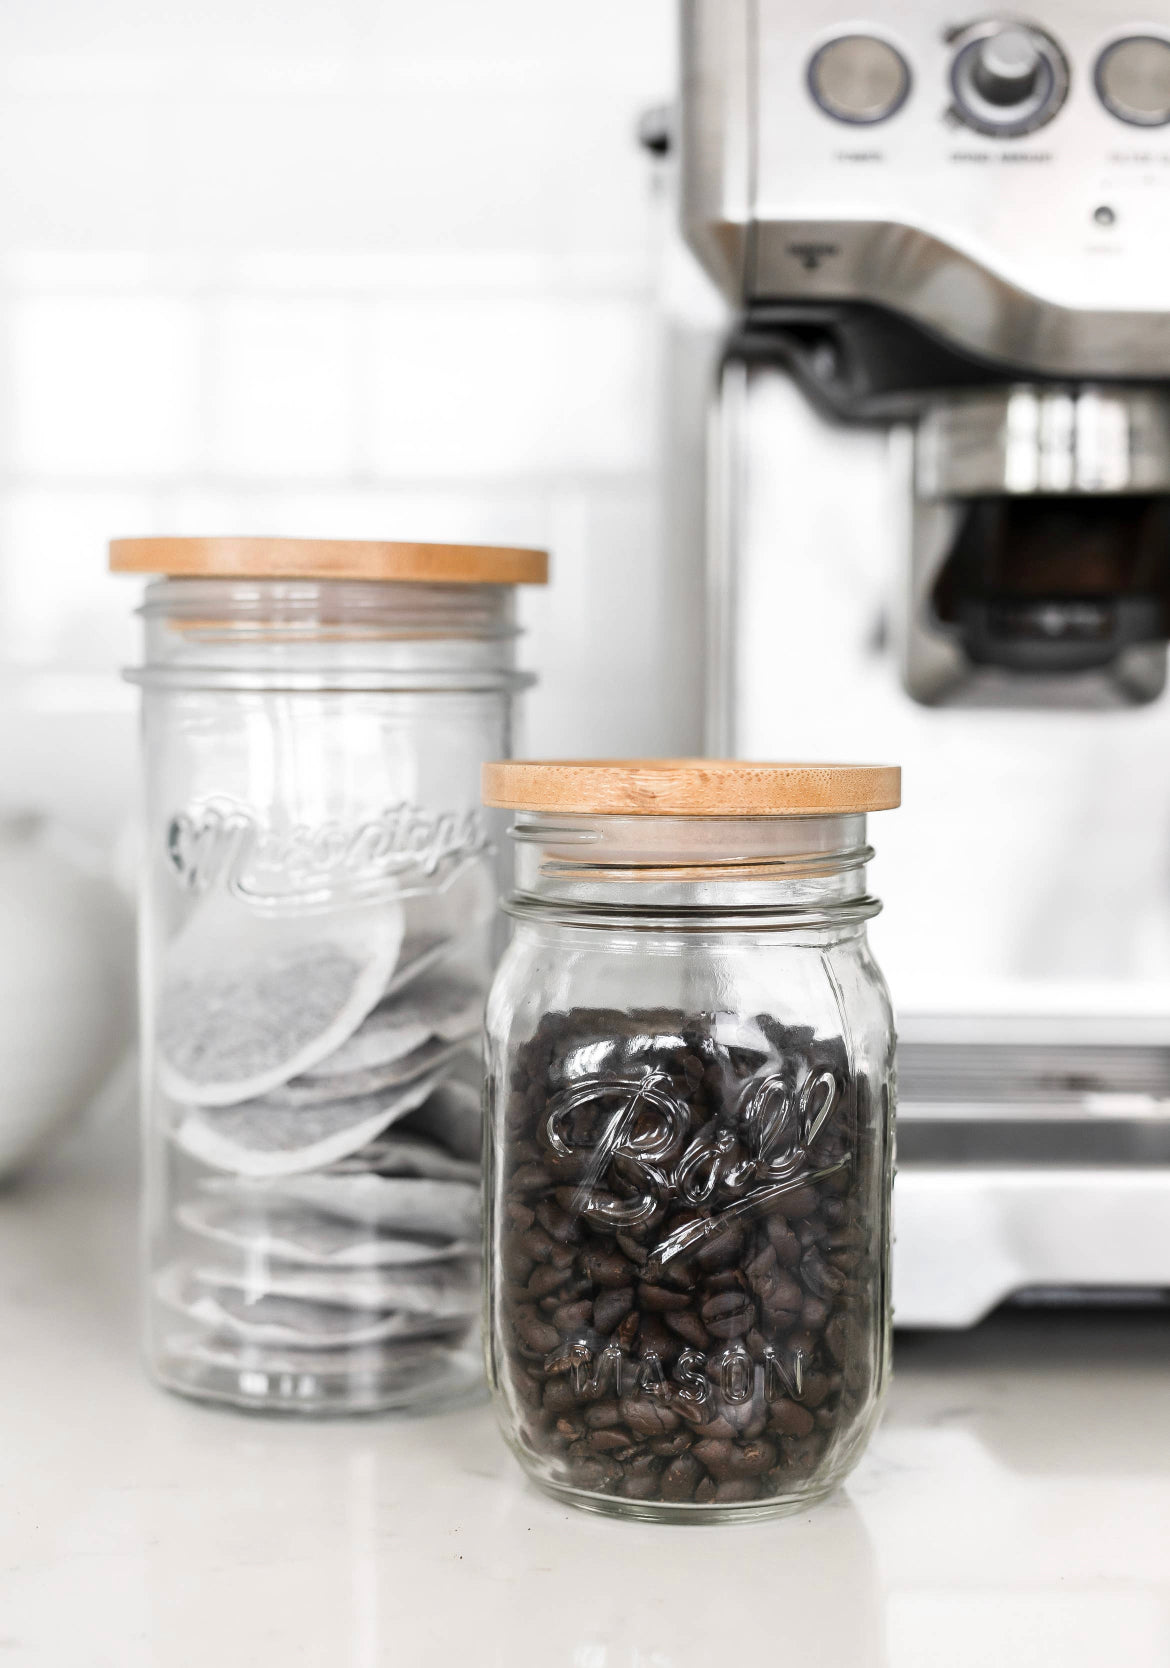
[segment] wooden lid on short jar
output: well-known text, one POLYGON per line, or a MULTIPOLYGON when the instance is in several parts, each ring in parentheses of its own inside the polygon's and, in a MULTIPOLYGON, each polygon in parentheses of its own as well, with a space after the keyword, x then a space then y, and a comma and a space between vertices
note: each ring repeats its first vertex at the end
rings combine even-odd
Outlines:
POLYGON ((792 763, 758 763, 708 759, 632 760, 499 761, 483 765, 483 800, 488 807, 557 814, 710 817, 771 817, 868 813, 898 807, 901 794, 901 768, 888 765, 792 763))
POLYGON ((548 579, 548 557, 545 551, 525 548, 427 544, 403 542, 217 536, 114 539, 108 548, 111 571, 145 574, 179 578, 352 580, 446 584, 546 584, 548 579))

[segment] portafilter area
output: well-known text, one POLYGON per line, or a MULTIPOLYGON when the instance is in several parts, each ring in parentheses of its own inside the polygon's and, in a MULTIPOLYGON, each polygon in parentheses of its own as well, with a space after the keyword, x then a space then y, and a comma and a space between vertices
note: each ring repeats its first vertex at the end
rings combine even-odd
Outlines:
POLYGON ((1153 700, 1163 689, 1170 622, 1170 396, 1162 387, 1012 386, 938 399, 927 408, 917 432, 915 522, 907 676, 909 691, 920 700, 1033 705, 1102 705, 1153 700))

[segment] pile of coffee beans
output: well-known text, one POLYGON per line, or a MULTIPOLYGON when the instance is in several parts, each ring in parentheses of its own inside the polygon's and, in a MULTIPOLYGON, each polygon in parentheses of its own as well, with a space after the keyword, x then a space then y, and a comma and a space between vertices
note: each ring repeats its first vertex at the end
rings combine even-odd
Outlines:
POLYGON ((504 1103, 492 1109, 499 1162, 493 1189, 492 1370, 528 1464, 554 1486, 630 1501, 697 1506, 732 1505, 812 1493, 842 1467, 872 1408, 882 1373, 885 1097, 851 1067, 845 1044, 769 1017, 580 1009, 547 1014, 512 1058, 504 1103))

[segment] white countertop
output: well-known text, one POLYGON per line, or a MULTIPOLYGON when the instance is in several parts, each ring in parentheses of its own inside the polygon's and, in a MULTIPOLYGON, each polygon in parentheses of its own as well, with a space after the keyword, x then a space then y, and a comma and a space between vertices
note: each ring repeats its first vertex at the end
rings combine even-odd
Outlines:
POLYGON ((364 1419, 314 1424, 236 1414, 185 1403, 150 1387, 136 1361, 133 1185, 123 1143, 87 1137, 0 1198, 3 1367, 0 1373, 0 1661, 24 1668, 375 1668, 475 1663, 484 1668, 722 1668, 795 1662, 806 1668, 1163 1667, 1170 1663, 1170 1322, 1156 1317, 1012 1317, 968 1335, 901 1339, 889 1412, 867 1458, 839 1497, 805 1517, 733 1528, 662 1528, 602 1520, 556 1506, 525 1485, 485 1406, 428 1420, 364 1419))

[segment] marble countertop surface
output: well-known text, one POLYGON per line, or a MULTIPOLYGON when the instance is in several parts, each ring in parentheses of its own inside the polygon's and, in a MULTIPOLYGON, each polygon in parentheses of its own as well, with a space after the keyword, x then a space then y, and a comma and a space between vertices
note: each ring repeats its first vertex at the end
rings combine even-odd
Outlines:
POLYGON ((124 1142, 88 1135, 0 1196, 0 1503, 0 1663, 27 1668, 423 1668, 474 1661, 478 1668, 742 1668, 797 1661, 804 1668, 1166 1667, 1170 1662, 1170 1322, 1156 1314, 1013 1314, 969 1334, 902 1336, 886 1419, 857 1473, 832 1501, 805 1516, 739 1528, 674 1528, 612 1522, 558 1507, 526 1486, 484 1405, 427 1419, 372 1418, 312 1424, 232 1413, 187 1403, 152 1388, 136 1359, 134 1179, 124 1142))

